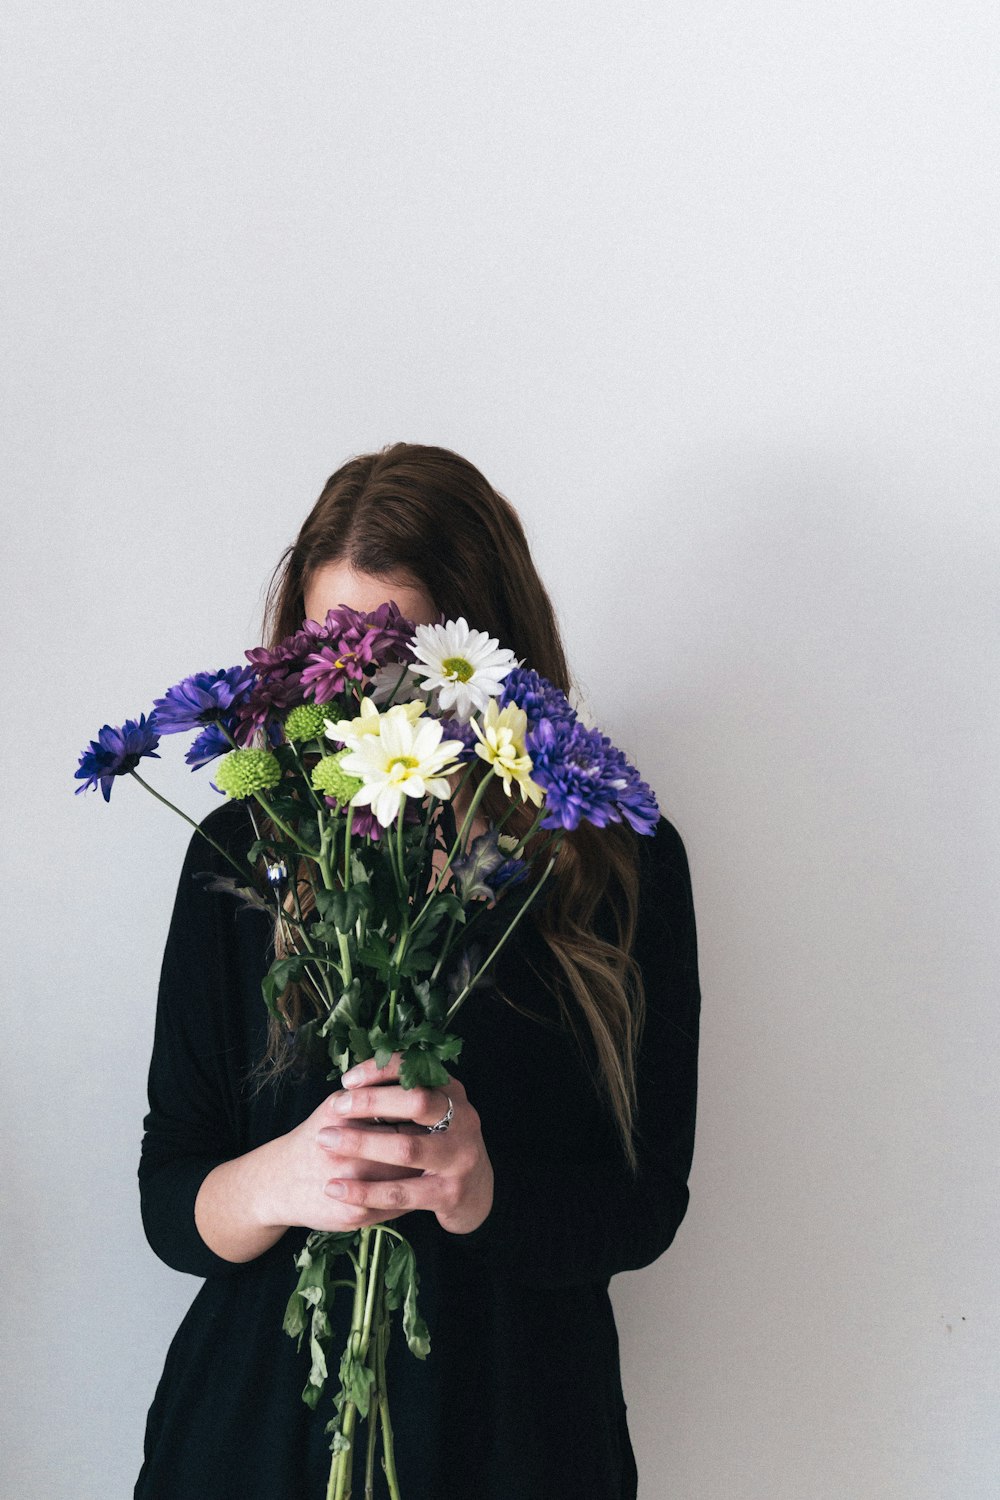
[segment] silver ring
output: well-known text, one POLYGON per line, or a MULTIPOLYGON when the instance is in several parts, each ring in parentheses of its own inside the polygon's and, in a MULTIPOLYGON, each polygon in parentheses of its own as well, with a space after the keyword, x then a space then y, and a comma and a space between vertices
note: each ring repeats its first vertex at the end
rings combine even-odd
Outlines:
POLYGON ((444 1132, 448 1130, 453 1117, 453 1106, 450 1096, 445 1095, 448 1103, 448 1108, 446 1113, 439 1121, 432 1125, 424 1127, 425 1131, 429 1133, 444 1132))

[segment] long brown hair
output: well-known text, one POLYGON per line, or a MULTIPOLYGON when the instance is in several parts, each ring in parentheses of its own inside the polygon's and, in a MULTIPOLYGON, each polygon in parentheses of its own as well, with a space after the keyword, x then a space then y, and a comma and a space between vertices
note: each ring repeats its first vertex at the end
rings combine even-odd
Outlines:
MULTIPOLYGON (((314 571, 329 563, 347 563, 355 572, 421 585, 447 619, 463 617, 476 628, 486 631, 557 687, 569 692, 571 680, 551 601, 534 566, 522 525, 513 507, 470 462, 445 448, 399 442, 349 460, 332 475, 271 579, 265 610, 265 644, 272 647, 299 628, 305 616, 305 595, 314 571)), ((641 976, 632 955, 639 885, 635 834, 623 823, 599 831, 583 823, 564 839, 546 898, 539 904, 536 921, 557 963, 561 981, 556 992, 563 1020, 593 1059, 594 1082, 610 1108, 630 1164, 635 1168, 636 1053, 645 1011, 641 976), (602 904, 612 917, 610 935, 602 938, 594 928, 602 904)), ((275 1028, 269 1053, 281 1045, 275 1028)))

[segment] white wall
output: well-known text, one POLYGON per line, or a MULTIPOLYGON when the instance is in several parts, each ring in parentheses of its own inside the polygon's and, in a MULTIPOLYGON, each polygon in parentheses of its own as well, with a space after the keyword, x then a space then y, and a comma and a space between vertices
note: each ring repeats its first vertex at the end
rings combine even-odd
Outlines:
MULTIPOLYGON (((48 1500, 99 1500, 132 1492, 145 1413, 169 1338, 196 1285, 156 1263, 141 1237, 134 1177, 159 956, 187 831, 135 788, 74 799, 72 775, 82 744, 193 669, 232 663, 256 637, 262 585, 325 478, 345 457, 396 438, 444 444, 470 457, 522 510, 596 715, 633 750, 689 846, 699 915, 704 1003, 700 1119, 689 1217, 661 1263, 615 1284, 642 1500, 987 1500, 998 1481, 997 896, 997 11, 983 0, 554 4, 74 4, 35 0, 9 9, 2 90, 8 122, 5 204, 6 580, 6 989, 1 1133, 5 1300, 2 1493, 48 1500)), ((159 783, 200 816, 215 798, 167 746, 159 783)))

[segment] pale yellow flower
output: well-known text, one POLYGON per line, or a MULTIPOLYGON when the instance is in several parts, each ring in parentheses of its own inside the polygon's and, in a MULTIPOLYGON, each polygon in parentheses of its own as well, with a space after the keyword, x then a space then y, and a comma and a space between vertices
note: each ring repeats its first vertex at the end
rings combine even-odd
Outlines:
POLYGON ((424 714, 424 705, 418 701, 395 704, 383 715, 371 698, 366 696, 361 701, 359 717, 352 720, 326 721, 326 737, 340 741, 354 750, 364 736, 380 734, 383 721, 394 716, 393 723, 402 716, 412 725, 424 714))
POLYGON ((522 800, 530 800, 536 807, 541 805, 544 790, 529 778, 533 763, 525 748, 528 716, 513 702, 501 710, 492 698, 487 705, 481 724, 474 717, 470 722, 479 742, 475 747, 476 754, 490 764, 495 774, 501 778, 507 795, 512 796, 511 785, 515 781, 521 790, 522 800))

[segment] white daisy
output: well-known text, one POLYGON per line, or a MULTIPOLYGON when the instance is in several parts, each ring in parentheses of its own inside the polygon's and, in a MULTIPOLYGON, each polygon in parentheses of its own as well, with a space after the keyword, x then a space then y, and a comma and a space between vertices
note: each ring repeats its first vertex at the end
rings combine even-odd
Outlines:
POLYGON ((518 661, 512 651, 498 647, 498 641, 481 631, 471 629, 464 618, 441 625, 420 625, 416 627, 413 648, 416 659, 410 670, 424 678, 423 688, 428 691, 437 690, 439 707, 444 712, 451 711, 459 721, 467 723, 474 711, 484 711, 489 700, 499 696, 503 681, 518 661))
POLYGON ((447 777, 459 768, 455 757, 464 747, 461 741, 443 739, 440 722, 426 716, 413 720, 410 713, 411 705, 396 705, 380 716, 377 733, 370 731, 371 713, 367 714, 365 728, 350 739, 348 753, 339 761, 343 770, 361 779, 363 785, 350 800, 353 806, 369 805, 381 826, 388 827, 396 820, 403 796, 420 799, 432 795, 443 800, 450 797, 452 788, 447 777))

